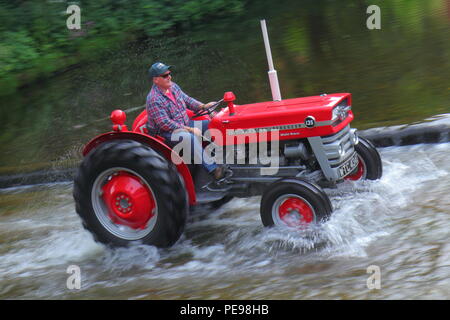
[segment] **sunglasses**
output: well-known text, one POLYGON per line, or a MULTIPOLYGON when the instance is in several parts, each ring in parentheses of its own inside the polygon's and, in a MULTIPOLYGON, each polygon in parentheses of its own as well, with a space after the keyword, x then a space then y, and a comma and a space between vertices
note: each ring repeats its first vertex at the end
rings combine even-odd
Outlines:
POLYGON ((171 74, 172 73, 169 73, 165 74, 159 76, 165 79, 167 79, 171 74))

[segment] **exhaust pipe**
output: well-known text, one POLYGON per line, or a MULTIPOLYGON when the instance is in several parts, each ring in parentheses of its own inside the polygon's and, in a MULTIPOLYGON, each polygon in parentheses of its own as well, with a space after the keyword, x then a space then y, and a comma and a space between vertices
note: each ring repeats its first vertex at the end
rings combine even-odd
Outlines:
POLYGON ((269 78, 270 88, 271 86, 272 97, 274 101, 281 101, 281 96, 278 79, 277 75, 277 71, 274 68, 273 64, 271 51, 269 41, 267 29, 265 20, 260 20, 263 36, 269 68, 268 74, 269 78))

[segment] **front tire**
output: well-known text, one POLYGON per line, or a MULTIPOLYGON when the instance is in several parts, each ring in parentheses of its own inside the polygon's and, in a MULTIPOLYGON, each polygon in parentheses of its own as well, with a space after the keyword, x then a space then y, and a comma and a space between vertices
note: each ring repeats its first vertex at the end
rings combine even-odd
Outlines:
POLYGON ((355 171, 350 174, 343 179, 347 180, 351 180, 355 181, 362 180, 376 180, 381 178, 382 174, 382 163, 380 155, 376 148, 369 140, 359 137, 359 142, 355 145, 355 150, 357 153, 359 162, 358 166, 355 171))
POLYGON ((270 185, 263 194, 261 201, 260 213, 263 225, 267 227, 274 226, 297 228, 310 224, 319 224, 328 220, 332 212, 332 205, 327 195, 319 186, 303 180, 294 178, 290 178, 277 181, 270 185))
POLYGON ((77 212, 82 220, 83 226, 93 234, 95 240, 111 246, 126 246, 136 242, 161 247, 168 247, 174 244, 180 237, 184 229, 188 212, 187 196, 180 177, 174 166, 158 153, 149 147, 132 140, 120 140, 105 143, 94 150, 83 160, 74 181, 74 196, 77 212))

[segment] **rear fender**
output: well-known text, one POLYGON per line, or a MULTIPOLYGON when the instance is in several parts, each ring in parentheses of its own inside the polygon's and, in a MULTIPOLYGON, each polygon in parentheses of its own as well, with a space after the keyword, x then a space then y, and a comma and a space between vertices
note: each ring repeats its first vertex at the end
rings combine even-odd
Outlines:
POLYGON ((178 171, 182 177, 188 193, 190 206, 196 204, 196 196, 194 183, 188 167, 183 161, 181 157, 168 146, 161 141, 151 136, 136 132, 131 132, 127 131, 125 132, 109 132, 96 137, 87 143, 82 152, 83 156, 86 156, 99 145, 109 141, 126 139, 136 141, 148 146, 155 150, 159 151, 168 161, 173 161, 170 159, 177 159, 179 164, 175 165, 178 171))

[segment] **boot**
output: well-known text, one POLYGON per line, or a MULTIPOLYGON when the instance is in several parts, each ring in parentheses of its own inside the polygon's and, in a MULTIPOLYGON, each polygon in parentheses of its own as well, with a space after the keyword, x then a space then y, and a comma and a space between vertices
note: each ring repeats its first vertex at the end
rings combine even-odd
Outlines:
POLYGON ((215 180, 219 180, 223 178, 224 178, 226 172, 226 168, 227 169, 225 165, 220 165, 213 171, 213 175, 215 180))

